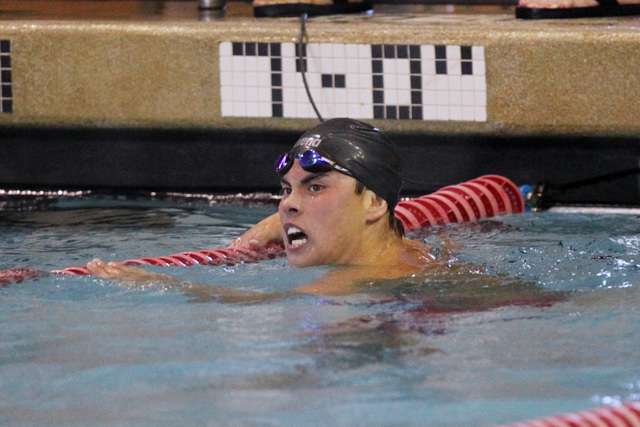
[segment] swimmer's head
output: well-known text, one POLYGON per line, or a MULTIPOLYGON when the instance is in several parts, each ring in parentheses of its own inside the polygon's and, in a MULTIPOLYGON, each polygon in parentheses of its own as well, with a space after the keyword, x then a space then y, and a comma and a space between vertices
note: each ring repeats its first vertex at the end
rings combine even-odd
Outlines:
POLYGON ((284 176, 292 166, 295 159, 299 160, 303 169, 313 172, 325 172, 334 170, 353 177, 367 188, 386 201, 391 213, 398 202, 400 190, 403 183, 400 173, 401 167, 401 159, 396 146, 391 139, 376 128, 360 121, 344 118, 338 118, 326 121, 306 132, 295 144, 290 152, 282 156, 276 165, 276 170, 280 176, 284 176))

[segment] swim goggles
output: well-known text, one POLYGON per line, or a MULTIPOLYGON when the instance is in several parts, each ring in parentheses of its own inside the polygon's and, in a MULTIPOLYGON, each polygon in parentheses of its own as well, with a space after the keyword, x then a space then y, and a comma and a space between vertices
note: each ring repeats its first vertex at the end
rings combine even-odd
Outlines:
POLYGON ((314 150, 310 149, 298 154, 293 154, 290 152, 282 155, 275 164, 276 171, 281 178, 283 176, 289 171, 293 165, 295 160, 298 159, 301 166, 305 171, 316 173, 328 172, 334 170, 350 176, 353 176, 348 170, 338 165, 333 161, 323 156, 314 150))

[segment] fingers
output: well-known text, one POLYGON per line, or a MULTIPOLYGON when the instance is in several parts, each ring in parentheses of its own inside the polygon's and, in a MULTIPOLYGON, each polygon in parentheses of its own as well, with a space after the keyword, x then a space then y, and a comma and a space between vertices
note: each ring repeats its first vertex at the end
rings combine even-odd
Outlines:
POLYGON ((266 218, 246 231, 243 235, 233 241, 232 246, 236 247, 248 245, 253 248, 264 248, 269 243, 273 241, 278 242, 282 242, 282 229, 278 214, 276 213, 266 218))
POLYGON ((111 279, 116 279, 129 282, 138 282, 142 283, 155 282, 164 282, 173 285, 180 283, 179 280, 171 276, 150 272, 138 267, 132 266, 128 266, 124 264, 115 262, 105 263, 99 259, 95 259, 87 264, 87 268, 91 274, 101 277, 111 279))
POLYGON ((235 239, 234 239, 231 245, 233 247, 243 246, 245 245, 243 237, 244 237, 244 235, 235 239))
POLYGON ((263 240, 265 240, 260 232, 252 229, 250 229, 241 236, 234 240, 232 244, 233 247, 248 246, 253 249, 259 249, 264 247, 268 242, 263 240))
POLYGON ((87 264, 87 269, 94 275, 107 278, 114 278, 118 276, 120 272, 120 270, 117 263, 112 262, 107 264, 101 260, 96 258, 87 264))
POLYGON ((258 240, 254 239, 248 242, 248 247, 253 250, 258 250, 263 249, 266 245, 266 243, 264 243, 258 240))

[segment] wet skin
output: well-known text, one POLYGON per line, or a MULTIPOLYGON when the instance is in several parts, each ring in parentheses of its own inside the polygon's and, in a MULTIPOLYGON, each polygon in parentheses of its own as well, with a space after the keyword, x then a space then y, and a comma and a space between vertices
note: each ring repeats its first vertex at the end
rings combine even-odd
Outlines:
MULTIPOLYGON (((316 265, 359 265, 376 263, 390 248, 397 239, 390 239, 386 245, 378 241, 373 241, 368 229, 372 221, 378 220, 386 209, 375 211, 379 206, 372 206, 372 193, 355 194, 356 181, 351 177, 334 171, 320 174, 304 171, 296 160, 293 167, 282 179, 282 199, 279 206, 280 221, 285 234, 284 242, 288 260, 293 265, 301 267, 316 265)), ((378 232, 374 237, 380 237, 378 232)))
MULTIPOLYGON (((314 282, 296 289, 293 293, 306 293, 326 295, 343 295, 356 292, 360 282, 381 279, 392 279, 418 273, 435 260, 429 253, 429 247, 422 242, 409 240, 398 235, 389 227, 386 202, 368 189, 357 195, 355 178, 334 171, 318 174, 303 170, 297 161, 282 179, 282 198, 279 208, 279 223, 275 221, 277 217, 270 217, 257 226, 259 233, 249 232, 247 240, 257 235, 268 236, 264 239, 283 239, 289 263, 296 266, 331 265, 337 267, 324 277, 314 282)), ((92 273, 100 276, 128 281, 159 281, 176 284, 177 280, 164 275, 157 275, 135 267, 95 260, 86 265, 92 273)), ((232 291, 210 286, 203 287, 194 284, 187 287, 191 293, 214 294, 231 298, 232 291)), ((249 295, 244 293, 236 296, 242 299, 249 295)))

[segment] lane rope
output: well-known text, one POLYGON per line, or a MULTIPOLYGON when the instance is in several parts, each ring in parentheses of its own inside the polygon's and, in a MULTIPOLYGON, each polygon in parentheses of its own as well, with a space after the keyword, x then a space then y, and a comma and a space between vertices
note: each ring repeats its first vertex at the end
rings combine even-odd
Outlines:
POLYGON ((506 425, 496 427, 607 427, 611 426, 630 427, 640 427, 640 401, 633 401, 617 406, 605 406, 594 409, 540 418, 506 425))
MULTIPOLYGON (((499 175, 486 175, 467 182, 446 187, 428 195, 399 202, 395 211, 396 216, 403 222, 406 231, 412 231, 422 228, 451 223, 473 221, 489 217, 524 212, 525 203, 519 188, 511 181, 499 175)), ((272 244, 257 250, 245 246, 185 252, 166 256, 151 257, 122 261, 123 264, 132 265, 177 266, 208 265, 230 265, 257 262, 284 256, 284 249, 281 245, 272 244)), ((90 275, 85 266, 54 270, 49 273, 26 268, 0 271, 0 288, 32 278, 52 273, 57 274, 90 275)))

